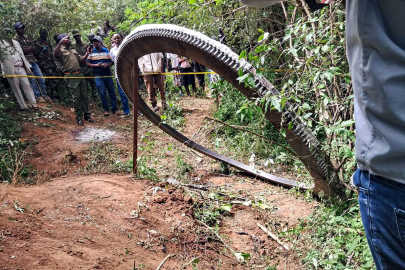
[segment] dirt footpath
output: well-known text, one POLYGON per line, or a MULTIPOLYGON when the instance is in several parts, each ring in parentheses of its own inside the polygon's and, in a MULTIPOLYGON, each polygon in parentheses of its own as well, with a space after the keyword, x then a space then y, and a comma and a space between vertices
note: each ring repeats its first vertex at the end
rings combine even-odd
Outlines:
MULTIPOLYGON (((167 175, 177 166, 173 160, 182 153, 188 153, 183 147, 141 118, 140 123, 140 137, 147 137, 157 145, 149 153, 161 157, 162 163, 149 164, 168 176, 157 181, 134 179, 126 173, 98 173, 102 165, 95 170, 88 169, 94 158, 89 152, 97 140, 109 142, 119 158, 123 162, 129 159, 131 150, 131 119, 107 118, 95 115, 96 124, 79 127, 75 125, 73 114, 65 107, 56 105, 44 111, 60 112, 56 117, 26 120, 21 140, 36 140, 28 150, 27 165, 31 165, 39 171, 37 184, 22 186, 0 185, 0 269, 156 269, 164 261, 162 269, 270 269, 273 265, 280 269, 300 269, 300 257, 294 250, 296 238, 284 235, 310 215, 315 203, 310 203, 284 189, 241 175, 221 175, 212 168, 213 161, 208 158, 195 156, 186 159, 196 169, 175 181, 164 182, 174 175, 167 175), (286 250, 259 227, 258 223, 265 226, 284 241, 291 251, 286 250), (171 152, 165 148, 172 143, 177 152, 171 152), (98 133, 91 129, 110 131, 98 133)), ((206 115, 213 109, 209 100, 204 99, 198 109, 187 108, 183 103, 186 114, 186 125, 184 129, 188 135, 195 133, 206 115)), ((199 99, 190 99, 186 104, 199 104, 199 99)))

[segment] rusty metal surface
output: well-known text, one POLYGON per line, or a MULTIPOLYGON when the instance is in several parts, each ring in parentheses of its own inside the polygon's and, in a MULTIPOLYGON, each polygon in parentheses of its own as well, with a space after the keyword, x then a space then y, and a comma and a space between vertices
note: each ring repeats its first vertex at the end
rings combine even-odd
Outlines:
MULTIPOLYGON (((115 70, 119 82, 129 99, 133 100, 132 89, 133 82, 131 74, 134 60, 146 54, 157 52, 164 52, 177 54, 195 60, 213 70, 230 83, 248 98, 254 100, 268 94, 276 95, 280 93, 264 78, 257 76, 254 67, 244 60, 238 60, 239 56, 224 45, 198 32, 173 25, 156 24, 152 25, 144 25, 135 29, 124 40, 120 47, 115 70), (256 84, 254 88, 246 87, 244 83, 240 84, 237 78, 239 77, 238 70, 242 70, 244 75, 249 73, 253 78, 256 84)), ((264 111, 266 117, 278 130, 289 123, 293 125, 292 129, 286 129, 286 136, 287 140, 309 171, 314 180, 315 186, 307 186, 299 182, 281 178, 261 171, 255 170, 244 164, 219 154, 192 141, 168 125, 163 123, 159 116, 150 109, 141 97, 139 97, 139 109, 148 119, 166 133, 187 146, 207 156, 227 163, 243 171, 274 183, 290 187, 299 187, 303 189, 314 188, 314 193, 322 192, 329 194, 331 190, 339 180, 328 157, 323 153, 319 142, 305 126, 305 125, 294 112, 291 105, 287 102, 282 112, 271 110, 264 111)))

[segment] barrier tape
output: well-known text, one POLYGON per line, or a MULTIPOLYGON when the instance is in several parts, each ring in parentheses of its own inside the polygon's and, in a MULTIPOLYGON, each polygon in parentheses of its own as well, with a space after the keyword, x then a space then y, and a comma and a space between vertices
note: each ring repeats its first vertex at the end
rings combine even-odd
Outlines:
MULTIPOLYGON (((0 77, 9 78, 31 78, 40 79, 38 78, 47 79, 72 79, 81 78, 85 79, 104 78, 115 78, 115 76, 102 76, 84 77, 68 76, 70 77, 60 76, 44 76, 24 75, 0 75, 0 77)), ((217 74, 214 72, 196 72, 178 73, 168 72, 164 72, 162 73, 151 73, 139 74, 139 76, 154 75, 159 75, 157 74, 166 75, 188 75, 213 74, 217 74)), ((275 69, 274 72, 294 72, 294 70, 287 71, 282 69, 275 69)), ((75 74, 68 74, 71 75, 77 75, 75 74)))
MULTIPOLYGON (((44 76, 24 75, 0 75, 1 77, 10 78, 33 78, 54 79, 74 79, 81 78, 85 79, 98 78, 115 78, 115 76, 102 76, 84 77, 68 76, 70 77, 60 76, 44 76)), ((179 73, 175 73, 169 72, 171 73, 166 73, 162 72, 164 73, 151 73, 139 74, 139 76, 152 75, 159 75, 157 74, 166 75, 190 75, 209 74, 217 74, 214 72, 195 72, 179 73)), ((77 75, 75 74, 68 74, 71 75, 77 75)))

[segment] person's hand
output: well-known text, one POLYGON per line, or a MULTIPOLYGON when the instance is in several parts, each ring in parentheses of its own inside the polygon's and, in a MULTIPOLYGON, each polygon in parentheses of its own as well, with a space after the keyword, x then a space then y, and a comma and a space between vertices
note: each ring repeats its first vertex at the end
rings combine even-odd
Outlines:
POLYGON ((65 37, 61 39, 60 43, 62 44, 66 44, 69 43, 70 39, 69 36, 65 36, 65 37))
POLYGON ((89 53, 90 54, 93 47, 94 46, 88 46, 87 49, 87 53, 89 53))
POLYGON ((104 63, 100 63, 102 62, 95 64, 99 67, 104 67, 104 63))

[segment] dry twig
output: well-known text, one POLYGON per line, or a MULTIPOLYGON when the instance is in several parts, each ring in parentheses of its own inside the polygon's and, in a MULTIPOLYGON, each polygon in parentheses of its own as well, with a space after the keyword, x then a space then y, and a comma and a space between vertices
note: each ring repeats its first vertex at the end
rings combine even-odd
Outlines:
POLYGON ((281 246, 284 248, 288 251, 289 251, 289 250, 288 246, 283 243, 277 236, 272 233, 264 226, 258 223, 256 224, 265 232, 274 240, 281 246))
POLYGON ((176 256, 174 254, 171 254, 167 255, 164 259, 159 265, 156 269, 156 270, 160 270, 161 268, 167 260, 171 257, 176 256))

